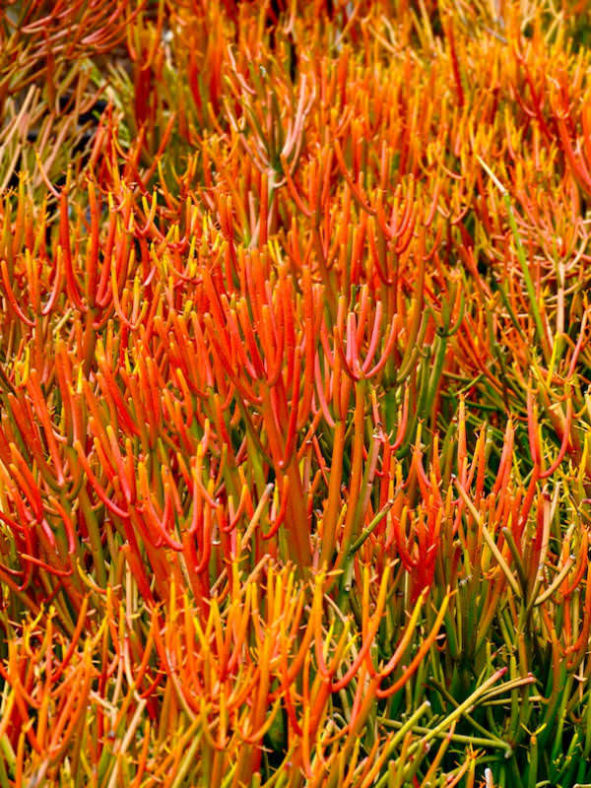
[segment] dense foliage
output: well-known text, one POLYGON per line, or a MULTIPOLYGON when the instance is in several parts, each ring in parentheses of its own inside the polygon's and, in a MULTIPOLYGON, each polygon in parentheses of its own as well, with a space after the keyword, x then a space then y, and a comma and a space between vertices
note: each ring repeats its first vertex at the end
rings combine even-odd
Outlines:
POLYGON ((590 287, 591 281, 591 65, 588 3, 553 0, 270 0, 21 0, 0 5, 0 786, 137 786, 564 786, 591 781, 591 565, 588 552, 591 503, 590 287))

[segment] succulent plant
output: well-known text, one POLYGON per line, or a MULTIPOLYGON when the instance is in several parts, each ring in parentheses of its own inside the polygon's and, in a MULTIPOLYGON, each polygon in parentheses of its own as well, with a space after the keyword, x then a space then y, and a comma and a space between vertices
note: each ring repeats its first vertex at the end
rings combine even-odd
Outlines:
POLYGON ((256 3, 231 0, 77 0, 69 2, 5 2, 0 18, 0 786, 49 785, 138 786, 570 786, 591 781, 590 629, 591 365, 588 287, 591 176, 588 11, 581 2, 474 3, 379 0, 256 3))

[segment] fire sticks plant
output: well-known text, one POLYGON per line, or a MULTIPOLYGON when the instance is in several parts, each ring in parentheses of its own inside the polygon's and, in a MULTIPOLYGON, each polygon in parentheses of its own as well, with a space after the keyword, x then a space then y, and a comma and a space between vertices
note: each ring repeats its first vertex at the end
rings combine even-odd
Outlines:
POLYGON ((0 786, 172 786, 366 788, 402 786, 572 786, 591 782, 591 408, 590 241, 591 149, 589 13, 584 2, 501 2, 379 0, 252 3, 245 0, 116 0, 61 2, 11 1, 0 9, 0 786))

